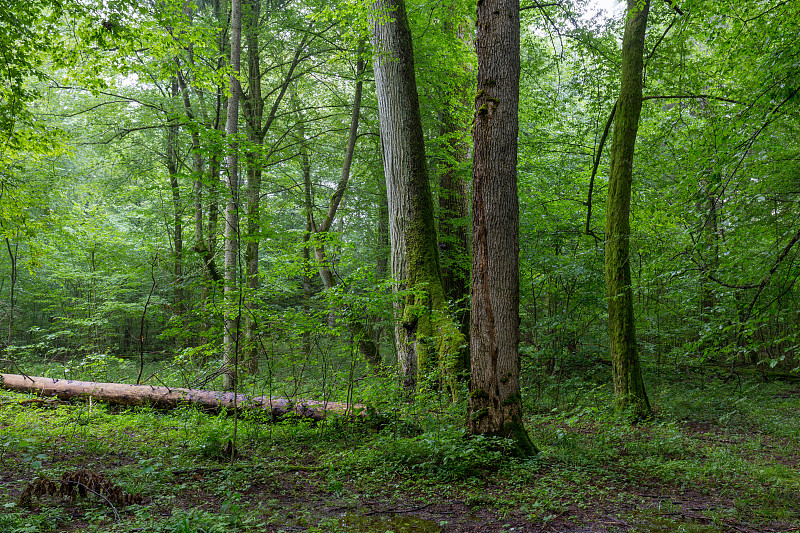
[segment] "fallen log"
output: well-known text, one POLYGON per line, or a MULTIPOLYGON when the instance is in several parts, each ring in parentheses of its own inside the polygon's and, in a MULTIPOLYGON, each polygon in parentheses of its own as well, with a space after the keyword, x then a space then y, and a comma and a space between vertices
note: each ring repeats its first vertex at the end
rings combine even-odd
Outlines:
POLYGON ((239 393, 180 388, 93 382, 9 374, 0 374, 0 387, 16 392, 31 392, 46 396, 54 396, 62 400, 81 398, 90 398, 111 404, 135 406, 140 405, 148 405, 160 408, 174 408, 180 405, 193 404, 204 410, 219 411, 223 409, 247 411, 265 411, 270 413, 273 418, 280 418, 290 414, 319 421, 332 414, 359 417, 367 416, 367 411, 364 405, 302 400, 294 400, 264 396, 252 397, 239 393))

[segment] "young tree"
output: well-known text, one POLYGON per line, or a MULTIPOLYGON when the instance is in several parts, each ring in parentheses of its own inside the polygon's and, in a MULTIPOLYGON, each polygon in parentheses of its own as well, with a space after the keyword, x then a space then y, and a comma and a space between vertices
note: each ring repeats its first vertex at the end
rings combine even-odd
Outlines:
POLYGON ((643 65, 645 34, 649 9, 649 1, 628 0, 627 15, 622 48, 621 87, 615 115, 608 190, 606 222, 605 267, 609 320, 609 339, 616 408, 622 410, 629 410, 635 418, 649 417, 651 410, 642 376, 636 341, 629 251, 630 245, 630 207, 634 151, 642 103, 643 65))
POLYGON ((259 153, 264 141, 265 134, 262 130, 264 104, 261 88, 262 79, 259 28, 261 5, 260 0, 247 0, 245 4, 245 39, 247 46, 247 64, 248 92, 243 101, 243 112, 247 126, 248 150, 244 153, 247 169, 246 248, 245 253, 246 283, 249 293, 246 301, 247 313, 245 318, 244 331, 246 350, 245 363, 249 372, 257 374, 259 349, 254 338, 257 325, 255 318, 255 294, 259 287, 259 251, 261 226, 260 221, 260 202, 262 175, 261 153, 259 153))
MULTIPOLYGON (((463 16, 462 5, 450 4, 441 25, 443 36, 456 46, 446 47, 444 65, 446 75, 442 81, 445 99, 439 109, 439 163, 437 168, 439 176, 439 222, 438 226, 439 246, 443 283, 447 298, 453 303, 454 311, 463 333, 469 335, 469 266, 470 248, 468 216, 468 202, 470 197, 468 186, 471 163, 471 147, 469 140, 471 125, 474 89, 474 70, 471 63, 463 56, 473 50, 472 36, 467 31, 467 19, 463 16)), ((462 376, 469 367, 469 353, 466 349, 456 368, 462 376)))
MULTIPOLYGON (((167 122, 166 149, 166 163, 169 176, 172 195, 173 212, 174 274, 173 303, 174 313, 178 316, 182 316, 185 303, 183 291, 183 211, 179 180, 179 124, 177 115, 170 115, 167 122)), ((173 76, 169 83, 170 97, 177 102, 178 92, 178 83, 177 76, 173 76)))
POLYGON ((224 366, 223 385, 226 390, 235 386, 237 376, 239 333, 239 321, 237 280, 239 227, 238 143, 236 137, 238 133, 239 103, 241 87, 238 79, 241 53, 242 5, 240 0, 232 0, 230 23, 231 55, 230 96, 228 102, 228 111, 226 127, 226 136, 228 140, 227 173, 228 197, 225 212, 225 226, 224 230, 225 244, 225 281, 224 290, 225 310, 223 351, 223 362, 224 366))
POLYGON ((471 369, 468 428, 471 434, 507 437, 514 440, 517 455, 531 455, 537 451, 523 425, 520 380, 519 331, 519 212, 517 186, 517 148, 520 60, 519 0, 482 0, 477 9, 478 91, 476 97, 476 114, 474 127, 472 304, 470 338, 471 369))

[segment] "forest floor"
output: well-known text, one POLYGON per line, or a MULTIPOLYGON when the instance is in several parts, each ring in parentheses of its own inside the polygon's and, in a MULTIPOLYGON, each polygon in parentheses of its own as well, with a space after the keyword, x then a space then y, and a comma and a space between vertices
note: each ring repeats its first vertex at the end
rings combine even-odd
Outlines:
POLYGON ((226 532, 634 532, 800 532, 800 384, 729 381, 697 377, 650 389, 657 416, 649 424, 631 425, 616 419, 607 407, 608 393, 606 386, 577 381, 558 390, 560 406, 530 417, 528 429, 542 452, 526 461, 506 457, 502 441, 463 439, 458 408, 419 410, 381 428, 336 422, 312 425, 300 419, 278 423, 205 414, 188 407, 166 412, 142 408, 123 410, 101 404, 45 402, 6 392, 0 392, 0 533, 73 532, 219 533, 226 532), (65 476, 90 490, 68 497, 59 493, 65 476), (232 462, 227 444, 236 423, 237 457, 232 462), (20 499, 26 489, 33 497, 20 499))

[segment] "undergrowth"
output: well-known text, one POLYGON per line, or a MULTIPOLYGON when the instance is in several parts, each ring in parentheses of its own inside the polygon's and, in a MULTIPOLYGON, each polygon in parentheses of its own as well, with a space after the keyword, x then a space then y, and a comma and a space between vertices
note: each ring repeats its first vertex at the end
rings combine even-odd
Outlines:
MULTIPOLYGON (((713 531, 722 531, 727 523, 798 525, 800 504, 800 421, 797 417, 800 396, 794 384, 718 380, 664 379, 650 388, 657 417, 647 424, 632 425, 616 417, 610 407, 610 390, 598 380, 562 382, 558 401, 529 406, 528 428, 542 453, 525 461, 510 457, 505 439, 467 437, 463 428, 465 406, 444 404, 433 397, 411 404, 398 403, 376 424, 333 419, 316 424, 300 419, 274 423, 262 416, 208 415, 188 406, 163 412, 145 407, 125 409, 94 403, 22 405, 27 396, 3 392, 0 398, 0 530, 5 533, 62 531, 119 532, 336 531, 339 512, 365 513, 364 502, 379 502, 387 510, 412 503, 422 509, 446 504, 465 513, 488 513, 499 521, 522 520, 543 526, 552 521, 592 522, 592 517, 611 516, 630 525, 667 522, 673 530, 693 531, 674 517, 698 515, 679 507, 683 500, 710 511, 702 515, 713 531), (120 507, 93 495, 67 500, 45 494, 26 506, 18 499, 27 483, 40 477, 56 479, 81 467, 105 476, 127 493, 144 495, 143 502, 120 507), (236 425, 236 458, 232 461, 225 451, 236 425)), ((456 531, 460 528, 449 517, 440 528, 456 531)))

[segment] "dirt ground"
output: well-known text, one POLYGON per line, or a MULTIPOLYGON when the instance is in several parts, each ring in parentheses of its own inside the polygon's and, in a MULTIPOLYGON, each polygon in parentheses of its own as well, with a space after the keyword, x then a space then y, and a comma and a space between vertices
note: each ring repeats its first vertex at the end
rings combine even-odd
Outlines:
MULTIPOLYGON (((692 532, 696 533, 725 532, 758 533, 800 531, 800 527, 779 523, 755 526, 730 518, 735 508, 733 500, 714 493, 670 486, 653 480, 644 480, 638 485, 621 488, 636 502, 622 505, 596 501, 543 517, 533 516, 512 507, 499 508, 489 504, 492 498, 500 498, 511 490, 502 485, 488 483, 481 487, 489 500, 474 499, 466 500, 460 494, 443 492, 436 486, 422 492, 399 492, 395 490, 380 490, 360 495, 355 487, 344 484, 332 492, 322 473, 314 470, 314 458, 309 456, 301 469, 271 469, 266 465, 261 472, 254 472, 251 467, 224 465, 173 471, 172 482, 175 497, 169 505, 144 493, 141 506, 149 507, 150 514, 167 519, 180 510, 199 509, 218 514, 227 511, 213 489, 232 472, 242 474, 244 469, 248 484, 237 504, 245 515, 257 518, 268 524, 263 533, 312 531, 454 533, 503 532, 533 533, 692 532)), ((71 519, 69 523, 61 523, 55 531, 69 533, 89 530, 92 511, 112 504, 91 496, 87 498, 43 497, 34 500, 31 511, 38 512, 45 506, 60 506, 71 519)), ((65 455, 57 459, 101 473, 106 469, 134 463, 133 459, 120 454, 113 457, 65 455)), ((29 473, 2 469, 0 473, 0 482, 8 499, 15 501, 24 489, 24 479, 30 479, 29 473)), ((108 520, 107 531, 164 531, 157 528, 137 527, 125 528, 126 517, 130 517, 133 507, 114 506, 119 516, 118 523, 108 520)), ((203 533, 203 528, 190 531, 203 533)))

